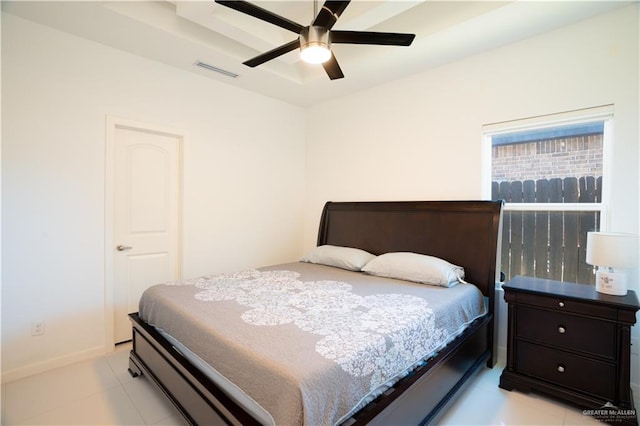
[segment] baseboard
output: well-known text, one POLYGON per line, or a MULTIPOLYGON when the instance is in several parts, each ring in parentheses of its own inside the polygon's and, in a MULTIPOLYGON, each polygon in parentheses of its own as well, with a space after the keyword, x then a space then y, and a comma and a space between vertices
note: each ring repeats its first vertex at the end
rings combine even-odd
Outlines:
POLYGON ((497 346, 497 355, 496 364, 502 366, 503 368, 506 364, 506 356, 507 352, 506 347, 501 346, 497 346))
POLYGON ((57 368, 92 359, 103 355, 108 352, 104 346, 100 346, 60 357, 27 365, 25 366, 2 372, 1 380, 3 384, 21 379, 33 375, 57 368))

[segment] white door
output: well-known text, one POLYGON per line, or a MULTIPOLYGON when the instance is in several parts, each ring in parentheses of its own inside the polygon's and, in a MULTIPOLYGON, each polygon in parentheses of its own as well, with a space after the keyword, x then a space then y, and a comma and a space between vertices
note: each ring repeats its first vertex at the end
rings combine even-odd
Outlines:
POLYGON ((137 312, 139 299, 143 291, 151 285, 178 279, 180 272, 179 242, 180 238, 180 158, 181 140, 179 136, 155 132, 147 129, 116 126, 114 130, 114 197, 113 236, 114 321, 114 339, 116 343, 131 339, 131 325, 127 313, 137 312))

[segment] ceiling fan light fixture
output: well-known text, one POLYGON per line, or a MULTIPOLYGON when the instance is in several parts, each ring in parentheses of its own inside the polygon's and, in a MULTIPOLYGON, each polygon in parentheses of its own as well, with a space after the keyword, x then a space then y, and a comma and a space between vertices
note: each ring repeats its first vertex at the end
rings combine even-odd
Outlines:
POLYGON ((324 46, 316 45, 310 45, 301 50, 301 57, 304 62, 311 64, 320 64, 325 62, 329 60, 331 56, 331 51, 324 46))
POLYGON ((331 58, 331 54, 329 36, 329 32, 326 28, 318 26, 309 26, 311 27, 304 28, 300 34, 300 56, 303 61, 312 64, 320 64, 326 62, 331 58))

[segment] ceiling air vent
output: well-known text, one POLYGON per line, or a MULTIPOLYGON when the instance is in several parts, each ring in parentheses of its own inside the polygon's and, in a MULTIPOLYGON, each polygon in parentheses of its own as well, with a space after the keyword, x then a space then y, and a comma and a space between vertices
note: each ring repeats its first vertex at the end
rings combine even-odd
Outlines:
POLYGON ((213 71, 232 78, 237 78, 239 75, 235 73, 216 67, 200 61, 196 61, 195 65, 208 70, 213 71))

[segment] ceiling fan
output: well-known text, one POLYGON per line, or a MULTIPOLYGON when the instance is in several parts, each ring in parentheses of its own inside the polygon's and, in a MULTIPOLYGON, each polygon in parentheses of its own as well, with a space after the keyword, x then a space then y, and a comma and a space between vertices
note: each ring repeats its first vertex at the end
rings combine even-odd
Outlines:
POLYGON ((351 31, 331 30, 337 20, 351 1, 325 1, 319 12, 315 13, 315 1, 314 5, 314 19, 310 26, 304 26, 246 1, 237 1, 215 0, 215 2, 222 5, 293 32, 299 35, 297 39, 243 62, 247 66, 254 67, 298 48, 301 48, 301 56, 304 61, 311 63, 322 63, 324 69, 331 80, 343 78, 344 75, 330 47, 332 43, 353 44, 408 46, 414 41, 415 34, 360 31, 351 31))

